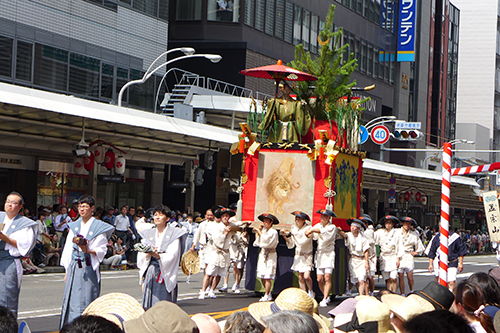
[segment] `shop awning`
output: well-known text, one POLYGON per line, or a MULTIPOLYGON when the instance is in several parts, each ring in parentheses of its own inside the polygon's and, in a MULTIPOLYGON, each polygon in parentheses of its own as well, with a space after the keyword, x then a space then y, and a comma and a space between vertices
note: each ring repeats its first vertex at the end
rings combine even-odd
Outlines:
POLYGON ((14 148, 51 151, 55 153, 70 153, 82 136, 82 119, 85 119, 85 139, 87 143, 100 138, 127 152, 126 159, 148 161, 158 163, 179 164, 186 160, 195 159, 196 155, 204 153, 209 149, 216 150, 222 147, 226 148, 238 140, 237 132, 222 128, 138 110, 88 100, 60 94, 3 83, 0 84, 0 146, 14 148))
MULTIPOLYGON (((363 162, 363 169, 374 170, 400 175, 413 177, 419 179, 430 179, 440 181, 442 180, 442 176, 440 172, 405 166, 369 159, 364 159, 363 162)), ((479 184, 472 178, 460 176, 454 176, 450 178, 452 183, 472 186, 473 187, 479 187, 479 184)))

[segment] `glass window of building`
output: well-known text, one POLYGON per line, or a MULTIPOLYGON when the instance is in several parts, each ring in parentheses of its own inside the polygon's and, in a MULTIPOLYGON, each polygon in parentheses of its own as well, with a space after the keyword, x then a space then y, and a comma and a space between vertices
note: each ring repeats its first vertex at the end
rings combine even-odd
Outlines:
MULTIPOLYGON (((32 64, 33 56, 33 44, 21 41, 17 41, 16 62, 16 79, 27 81, 31 81, 32 64)), ((2 67, 0 64, 0 68, 2 67)))
POLYGON ((276 0, 276 19, 274 36, 279 39, 283 39, 284 17, 285 10, 284 5, 285 7, 285 1, 283 0, 276 0))
POLYGON ((113 86, 114 70, 114 66, 110 64, 103 63, 102 65, 101 76, 101 98, 113 99, 113 86))
POLYGON ((293 34, 293 45, 297 45, 301 43, 301 39, 302 31, 301 32, 302 24, 302 20, 303 14, 302 7, 296 5, 294 9, 294 13, 293 34))
POLYGON ((176 20, 201 20, 201 0, 177 0, 176 15, 176 20))
POLYGON ((207 6, 207 20, 213 21, 232 22, 239 22, 239 0, 209 0, 207 6))
POLYGON ((287 0, 286 3, 285 14, 284 19, 285 17, 284 30, 284 41, 290 43, 292 43, 293 39, 293 22, 294 8, 294 4, 291 2, 287 0))
POLYGON ((375 0, 374 5, 374 14, 373 21, 378 24, 381 22, 381 0, 375 0))
POLYGON ((253 27, 254 26, 255 4, 255 0, 246 0, 245 3, 245 8, 244 23, 249 26, 253 27))
POLYGON ((12 65, 13 43, 13 39, 4 36, 0 36, 0 76, 12 77, 12 65))
POLYGON ((374 78, 378 78, 379 76, 379 51, 377 48, 373 48, 373 76, 374 78))
POLYGON ((317 15, 311 14, 311 34, 310 47, 310 51, 313 53, 318 53, 318 40, 319 32, 318 30, 319 18, 317 15))
POLYGON ((302 33, 302 42, 305 50, 309 50, 310 44, 309 46, 310 36, 310 28, 311 14, 309 11, 305 10, 303 12, 302 33))
POLYGON ((133 0, 120 0, 121 3, 125 3, 126 4, 131 5, 131 1, 133 0))
POLYGON ((169 9, 169 0, 159 0, 158 10, 159 12, 158 17, 163 20, 168 21, 169 9))
POLYGON ((275 0, 268 0, 266 1, 265 20, 265 28, 264 32, 269 35, 273 36, 274 35, 274 31, 275 11, 275 0))
POLYGON ((81 95, 93 97, 99 97, 99 82, 100 60, 75 53, 70 53, 69 82, 69 92, 81 95))
POLYGON ((36 44, 35 47, 34 72, 34 84, 40 86, 61 91, 67 91, 68 57, 68 51, 41 44, 36 44))
POLYGON ((357 0, 357 7, 356 9, 358 13, 362 14, 363 12, 363 0, 357 0))
POLYGON ((150 15, 157 17, 158 15, 158 0, 133 0, 132 5, 133 8, 150 15))
POLYGON ((264 30, 265 7, 265 1, 257 0, 255 5, 255 29, 262 31, 264 30))
POLYGON ((368 45, 367 58, 367 73, 370 77, 373 73, 373 47, 370 45, 368 45))
POLYGON ((365 18, 370 18, 369 11, 369 5, 371 1, 374 1, 372 0, 363 0, 363 9, 362 13, 365 18))
POLYGON ((361 44, 361 51, 360 68, 361 72, 366 72, 367 68, 367 46, 366 42, 362 41, 361 44))
MULTIPOLYGON (((115 92, 117 96, 119 92, 124 85, 129 81, 128 74, 128 69, 118 67, 117 69, 116 80, 116 88, 115 92)), ((130 90, 126 89, 123 95, 122 102, 124 102, 128 101, 128 91, 130 90)))

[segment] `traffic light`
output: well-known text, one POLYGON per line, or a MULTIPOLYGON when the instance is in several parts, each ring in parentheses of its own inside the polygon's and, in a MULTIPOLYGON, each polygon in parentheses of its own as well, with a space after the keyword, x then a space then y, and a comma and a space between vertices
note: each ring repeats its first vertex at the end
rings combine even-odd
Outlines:
POLYGON ((402 129, 400 130, 395 130, 392 134, 393 137, 399 140, 416 140, 423 136, 421 132, 417 130, 402 129))

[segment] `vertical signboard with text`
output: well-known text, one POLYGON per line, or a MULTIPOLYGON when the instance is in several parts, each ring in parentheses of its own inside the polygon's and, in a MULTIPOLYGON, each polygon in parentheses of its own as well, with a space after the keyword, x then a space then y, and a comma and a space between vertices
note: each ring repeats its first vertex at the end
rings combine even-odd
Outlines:
POLYGON ((415 25, 416 7, 416 0, 400 0, 399 6, 398 25, 398 38, 397 61, 400 62, 406 62, 415 61, 415 33, 416 29, 415 25))

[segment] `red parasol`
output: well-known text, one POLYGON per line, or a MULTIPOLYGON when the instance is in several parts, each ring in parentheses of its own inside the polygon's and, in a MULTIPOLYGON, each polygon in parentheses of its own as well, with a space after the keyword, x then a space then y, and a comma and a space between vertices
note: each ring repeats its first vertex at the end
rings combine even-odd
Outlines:
POLYGON ((283 65, 281 60, 278 60, 276 65, 270 65, 248 69, 240 71, 240 74, 260 78, 273 79, 276 81, 277 91, 278 89, 278 85, 280 80, 289 81, 314 81, 318 79, 318 78, 312 75, 287 66, 283 65))
POLYGON ((277 81, 281 80, 294 81, 313 81, 318 79, 314 76, 309 74, 287 66, 283 65, 281 60, 278 60, 276 65, 271 65, 247 69, 240 71, 240 74, 256 77, 260 78, 273 79, 277 81))

